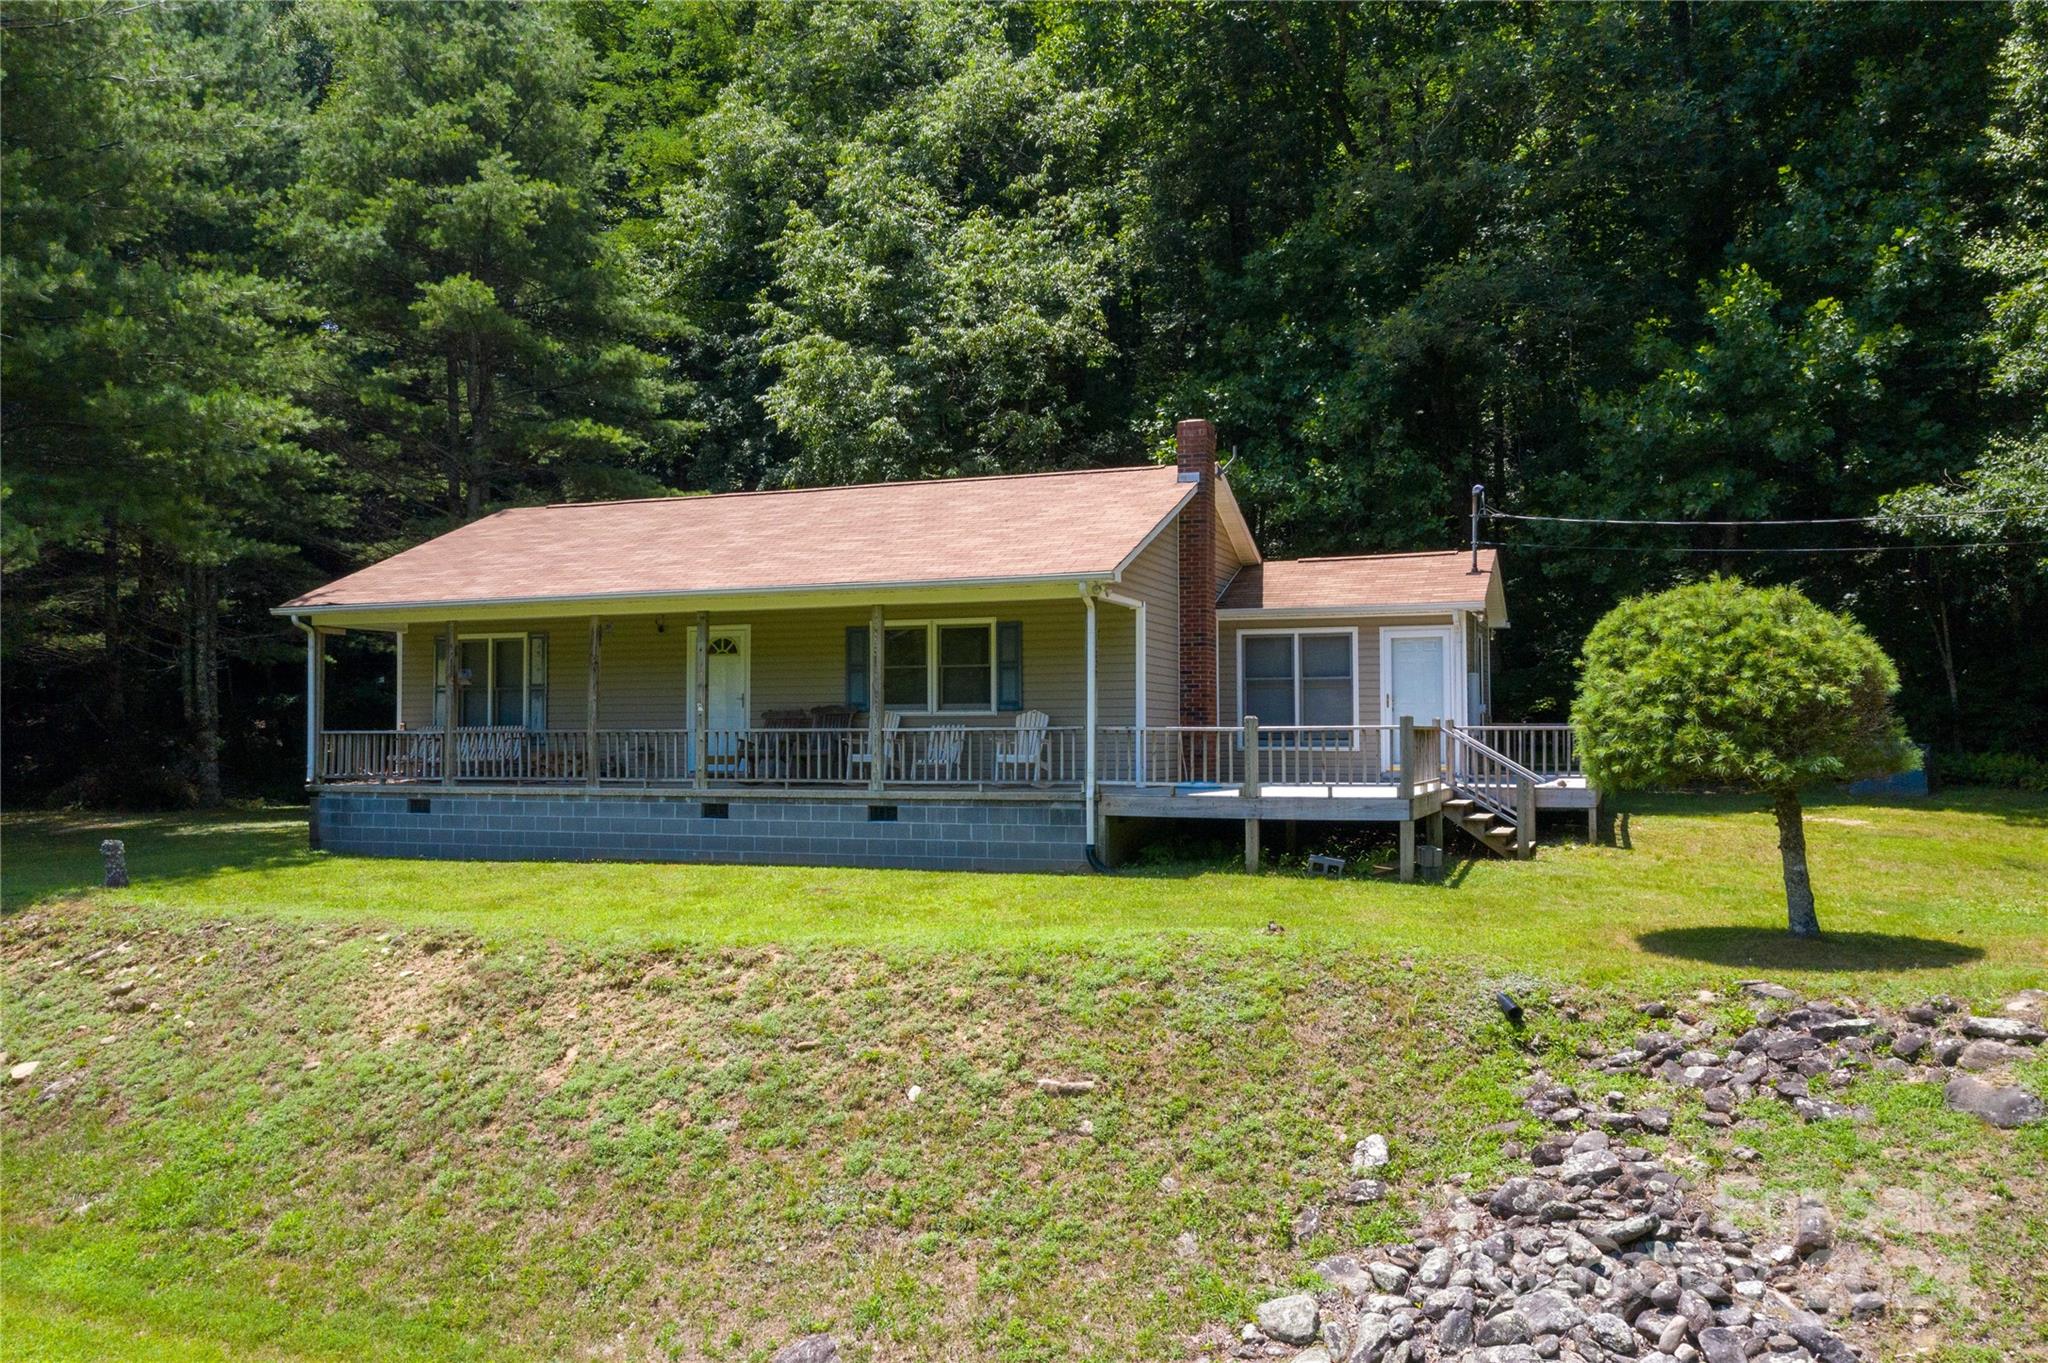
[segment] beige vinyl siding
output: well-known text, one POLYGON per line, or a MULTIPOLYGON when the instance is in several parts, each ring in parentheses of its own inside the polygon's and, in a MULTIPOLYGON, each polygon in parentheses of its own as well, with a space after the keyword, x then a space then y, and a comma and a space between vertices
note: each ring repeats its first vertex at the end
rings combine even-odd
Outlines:
POLYGON ((1242 561, 1219 524, 1214 540, 1214 591, 1219 598, 1242 565, 1242 561))
MULTIPOLYGON (((1177 527, 1168 527, 1129 565, 1119 585, 1122 593, 1145 602, 1147 609, 1147 723, 1154 725, 1178 724, 1179 709, 1180 627, 1179 551, 1177 527)), ((1121 607, 1104 607, 1105 619, 1123 618, 1126 632, 1125 657, 1130 657, 1129 633, 1136 613, 1121 607)), ((1130 723, 1129 719, 1105 722, 1130 723)))
POLYGON ((1360 725, 1379 723, 1381 692, 1379 673, 1380 631, 1383 627, 1451 625, 1451 615, 1374 616, 1294 615, 1275 611, 1269 617, 1225 619, 1219 622, 1220 717, 1223 723, 1236 723, 1242 714, 1238 678, 1239 636, 1246 630, 1309 630, 1356 629, 1357 653, 1354 664, 1358 688, 1360 725))
MULTIPOLYGON (((845 634, 848 627, 868 625, 868 610, 844 609, 711 615, 712 626, 749 625, 749 714, 756 725, 767 711, 842 704, 845 696, 845 634)), ((694 614, 672 616, 628 616, 606 620, 598 720, 603 728, 687 728, 694 614)), ((1079 595, 1070 601, 943 603, 893 611, 888 620, 1014 620, 1022 625, 1023 707, 1046 711, 1057 726, 1078 726, 1085 720, 1085 614, 1079 595)), ((586 618, 464 623, 461 634, 538 633, 549 636, 549 728, 578 730, 584 726, 589 629, 586 618)), ((1129 725, 1133 717, 1134 612, 1102 603, 1098 607, 1098 705, 1103 724, 1129 725)), ((406 633, 402 701, 407 728, 431 728, 436 628, 415 626, 406 633)), ((912 728, 941 723, 1011 726, 1013 713, 907 715, 903 722, 912 728)))

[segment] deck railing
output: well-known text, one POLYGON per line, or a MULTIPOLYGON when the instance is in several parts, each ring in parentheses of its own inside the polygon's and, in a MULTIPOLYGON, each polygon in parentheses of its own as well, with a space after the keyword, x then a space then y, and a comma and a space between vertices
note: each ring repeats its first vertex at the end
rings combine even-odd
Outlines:
POLYGON ((1568 724, 1532 724, 1488 724, 1463 726, 1463 730, 1483 744, 1533 772, 1548 779, 1583 776, 1583 768, 1580 763, 1574 729, 1568 724))
POLYGON ((1450 729, 1448 733, 1447 767, 1457 793, 1494 813, 1514 828, 1518 855, 1527 856, 1535 841, 1536 789, 1546 778, 1479 740, 1465 729, 1450 729))
POLYGON ((1399 786, 1404 770, 1414 773, 1416 789, 1442 780, 1441 740, 1435 726, 1413 726, 1407 731, 1414 752, 1403 762, 1401 725, 1300 726, 1235 725, 1229 726, 1161 726, 1103 728, 1098 746, 1098 782, 1106 786, 1220 788, 1399 786))

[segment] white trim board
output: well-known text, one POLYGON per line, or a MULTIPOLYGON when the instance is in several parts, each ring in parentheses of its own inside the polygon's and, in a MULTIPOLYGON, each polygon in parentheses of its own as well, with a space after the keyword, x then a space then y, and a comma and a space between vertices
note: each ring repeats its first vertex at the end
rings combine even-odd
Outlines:
POLYGON ((883 622, 884 642, 884 670, 886 674, 886 634, 893 629, 922 628, 926 630, 926 705, 922 707, 888 706, 882 678, 869 678, 870 697, 881 695, 887 711, 915 718, 988 717, 1004 713, 998 706, 1000 667, 997 617, 936 617, 920 619, 890 619, 885 615, 883 622), (964 709, 939 707, 939 662, 938 631, 944 627, 977 627, 985 628, 989 645, 988 687, 988 708, 964 709))
POLYGON ((1269 607, 1218 608, 1218 619, 1240 620, 1342 617, 1347 618, 1374 618, 1400 616, 1450 615, 1460 611, 1481 610, 1484 601, 1398 604, 1376 604, 1367 606, 1269 607))

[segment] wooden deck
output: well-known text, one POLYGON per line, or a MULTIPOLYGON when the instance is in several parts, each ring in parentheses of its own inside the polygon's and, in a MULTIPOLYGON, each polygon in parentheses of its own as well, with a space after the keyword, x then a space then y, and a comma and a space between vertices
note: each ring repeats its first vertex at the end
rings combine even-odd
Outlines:
POLYGON ((1262 726, 1250 717, 1237 726, 1045 727, 1030 739, 1005 729, 819 729, 523 731, 498 729, 331 731, 322 734, 314 790, 385 786, 520 793, 582 788, 767 799, 1040 801, 1084 803, 1104 834, 1111 819, 1236 820, 1245 824, 1247 864, 1256 864, 1263 821, 1388 822, 1401 828, 1403 878, 1415 873, 1417 827, 1438 848, 1449 824, 1500 856, 1532 856, 1537 816, 1543 810, 1584 811, 1590 831, 1597 826, 1599 795, 1579 768, 1570 730, 1564 725, 1444 725, 1262 726), (883 761, 866 759, 879 736, 883 761))

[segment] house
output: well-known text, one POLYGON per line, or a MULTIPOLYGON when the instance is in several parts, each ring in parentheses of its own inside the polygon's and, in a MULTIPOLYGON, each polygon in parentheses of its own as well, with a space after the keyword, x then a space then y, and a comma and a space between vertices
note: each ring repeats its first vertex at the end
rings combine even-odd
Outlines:
POLYGON ((1241 819, 1254 857, 1263 820, 1386 820, 1401 825, 1404 871, 1451 823, 1496 852, 1527 854, 1537 806, 1590 807, 1564 727, 1497 725, 1491 712, 1491 639, 1509 623, 1499 563, 1490 551, 1265 561, 1216 461, 1212 425, 1179 424, 1176 465, 510 509, 471 523, 277 607, 307 635, 307 776, 316 844, 350 853, 489 858, 626 858, 961 868, 1078 869, 1146 820, 1241 819), (323 721, 325 636, 371 630, 393 639, 396 681, 390 727, 337 731, 323 721))

